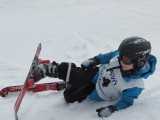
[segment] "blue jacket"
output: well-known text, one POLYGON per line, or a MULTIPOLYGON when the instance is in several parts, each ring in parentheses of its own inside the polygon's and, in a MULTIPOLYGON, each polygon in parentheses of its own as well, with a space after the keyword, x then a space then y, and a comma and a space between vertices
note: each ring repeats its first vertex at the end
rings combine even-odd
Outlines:
MULTIPOLYGON (((127 89, 122 92, 122 96, 120 100, 113 105, 118 109, 116 110, 124 109, 132 105, 133 105, 134 99, 138 98, 138 97, 141 93, 143 89, 141 88, 136 87, 128 89, 127 89)), ((154 73, 156 67, 155 67, 157 60, 155 56, 151 55, 149 59, 150 66, 148 68, 147 64, 148 62, 145 64, 143 68, 134 75, 133 75, 129 77, 124 77, 125 82, 126 81, 129 81, 131 79, 142 78, 146 79, 151 75, 154 73)), ((100 54, 97 56, 96 57, 99 63, 100 64, 104 64, 109 63, 110 60, 114 57, 118 55, 119 55, 119 51, 117 50, 109 53, 104 54, 100 54)), ((97 100, 102 100, 98 95, 96 91, 96 90, 92 92, 90 96, 88 96, 88 99, 97 100)), ((93 83, 96 83, 99 74, 97 73, 94 78, 93 81, 93 83)))

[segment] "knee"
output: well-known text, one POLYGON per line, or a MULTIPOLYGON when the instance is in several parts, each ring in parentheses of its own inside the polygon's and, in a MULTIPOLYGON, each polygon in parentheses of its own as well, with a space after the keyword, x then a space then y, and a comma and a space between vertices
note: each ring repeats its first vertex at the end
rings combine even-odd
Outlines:
POLYGON ((74 88, 70 85, 68 85, 63 94, 64 96, 64 98, 67 103, 72 103, 76 101, 74 99, 72 93, 74 90, 74 88))

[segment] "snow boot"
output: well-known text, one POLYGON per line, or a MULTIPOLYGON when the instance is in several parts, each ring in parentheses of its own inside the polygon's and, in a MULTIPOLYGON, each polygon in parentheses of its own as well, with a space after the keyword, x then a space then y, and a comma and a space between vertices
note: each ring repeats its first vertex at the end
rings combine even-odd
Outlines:
POLYGON ((35 82, 37 82, 43 78, 47 76, 50 77, 52 77, 57 78, 58 76, 58 67, 59 65, 54 61, 50 64, 40 64, 37 66, 36 67, 33 71, 32 76, 35 82))

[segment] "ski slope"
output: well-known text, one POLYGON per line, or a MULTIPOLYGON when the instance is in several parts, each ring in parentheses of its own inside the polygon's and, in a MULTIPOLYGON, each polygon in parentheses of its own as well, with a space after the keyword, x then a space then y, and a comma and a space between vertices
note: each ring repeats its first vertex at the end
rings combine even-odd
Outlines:
MULTIPOLYGON (((159 45, 160 45, 160 0, 0 0, 0 89, 10 85, 16 85, 23 84, 25 80, 37 46, 40 43, 42 43, 42 50, 40 58, 45 59, 54 60, 58 62, 66 61, 75 63, 79 66, 83 61, 100 53, 105 53, 117 49, 122 40, 130 36, 138 36, 143 37, 151 42, 152 46, 152 53, 158 58, 157 69, 155 74, 145 81, 145 89, 139 98, 140 99, 135 100, 135 104, 131 107, 127 109, 113 113, 113 115, 103 120, 123 120, 127 118, 129 120, 159 120, 160 118, 159 114, 160 108, 160 92, 159 88, 160 84, 160 78, 159 73, 160 69, 159 65, 160 54, 159 56, 160 49, 159 45)), ((18 114, 20 120, 83 120, 99 120, 104 119, 98 117, 95 111, 98 107, 106 106, 114 102, 107 102, 85 101, 81 103, 66 104, 63 98, 63 91, 60 92, 50 91, 49 92, 37 93, 27 93, 24 98, 18 114)), ((14 120, 14 105, 18 95, 17 93, 8 95, 6 98, 0 98, 0 120, 14 120)), ((50 78, 45 78, 39 83, 48 82, 59 81, 58 79, 50 78)))

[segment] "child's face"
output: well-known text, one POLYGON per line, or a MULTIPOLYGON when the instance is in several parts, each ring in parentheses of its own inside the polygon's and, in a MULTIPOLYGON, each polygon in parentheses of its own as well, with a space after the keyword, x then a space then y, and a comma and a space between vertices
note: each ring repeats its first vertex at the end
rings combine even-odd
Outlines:
POLYGON ((121 63, 122 68, 124 71, 133 69, 133 63, 129 65, 124 64, 122 61, 120 61, 121 63))
POLYGON ((133 69, 133 60, 124 56, 121 56, 120 59, 120 61, 122 68, 124 71, 133 69))

